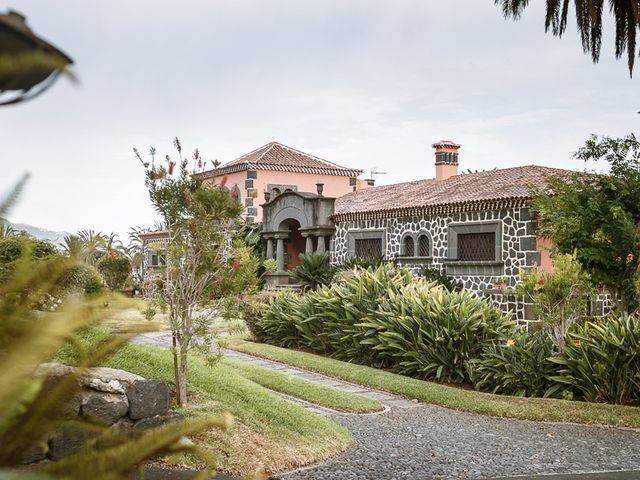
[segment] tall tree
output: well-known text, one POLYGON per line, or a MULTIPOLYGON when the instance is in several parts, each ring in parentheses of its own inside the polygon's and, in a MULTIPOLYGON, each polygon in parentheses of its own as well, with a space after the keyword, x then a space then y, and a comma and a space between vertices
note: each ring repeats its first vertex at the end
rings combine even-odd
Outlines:
POLYGON ((147 186, 153 207, 161 217, 169 236, 166 253, 165 282, 161 294, 169 306, 169 318, 172 334, 176 387, 179 404, 185 407, 187 403, 186 381, 187 375, 187 354, 196 341, 205 339, 204 346, 209 347, 206 342, 212 310, 206 306, 209 299, 206 294, 214 291, 214 284, 230 270, 226 254, 231 232, 242 214, 242 206, 223 189, 218 187, 205 188, 193 173, 203 165, 199 152, 195 150, 193 155, 194 167, 192 171, 188 169, 189 160, 183 156, 180 141, 176 138, 173 143, 178 156, 175 162, 168 154, 160 165, 155 158, 155 148, 150 150, 151 162, 145 161, 136 148, 134 153, 145 169, 147 186))
MULTIPOLYGON (((629 71, 631 76, 633 70, 636 53, 636 39, 637 31, 640 27, 640 0, 608 0, 609 12, 613 15, 615 23, 615 52, 616 58, 622 57, 626 52, 629 71)), ((594 63, 598 62, 600 55, 602 40, 603 14, 605 7, 605 0, 574 0, 575 17, 581 38, 583 51, 590 54, 594 63)), ((545 32, 550 30, 555 35, 560 37, 565 33, 569 14, 569 0, 546 0, 545 32)), ((523 11, 529 4, 529 0, 494 0, 495 4, 500 5, 506 18, 519 19, 523 11)))
POLYGON ((533 200, 533 207, 540 219, 540 233, 552 239, 560 253, 575 253, 578 260, 596 283, 602 284, 608 288, 623 310, 632 311, 638 308, 638 293, 634 284, 638 273, 640 250, 640 144, 634 134, 621 138, 616 138, 592 136, 573 156, 580 160, 604 160, 610 164, 610 172, 606 175, 577 173, 568 179, 552 179, 547 182, 554 195, 542 192, 533 200))

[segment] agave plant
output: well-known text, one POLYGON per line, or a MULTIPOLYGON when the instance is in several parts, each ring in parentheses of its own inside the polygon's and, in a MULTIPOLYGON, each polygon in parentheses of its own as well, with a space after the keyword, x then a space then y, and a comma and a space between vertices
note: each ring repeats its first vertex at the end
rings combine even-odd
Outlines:
POLYGON ((293 270, 290 274, 291 278, 303 285, 305 288, 314 289, 322 285, 328 285, 332 282, 336 272, 335 268, 329 263, 329 257, 328 253, 320 253, 316 254, 300 254, 300 265, 293 270))

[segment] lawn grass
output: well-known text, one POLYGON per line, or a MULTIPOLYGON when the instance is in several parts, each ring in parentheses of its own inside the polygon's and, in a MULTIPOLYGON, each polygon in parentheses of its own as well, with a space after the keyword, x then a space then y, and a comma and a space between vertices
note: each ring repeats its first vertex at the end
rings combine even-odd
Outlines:
MULTIPOLYGON (((270 473, 294 468, 323 460, 345 450, 351 443, 351 435, 345 428, 327 419, 314 414, 279 397, 241 374, 240 370, 223 361, 211 366, 201 357, 193 356, 189 360, 188 385, 189 407, 178 411, 188 417, 209 416, 228 411, 235 417, 235 423, 229 431, 221 432, 216 429, 202 432, 192 437, 195 443, 217 456, 221 470, 237 477, 261 470, 270 473)), ((171 353, 167 350, 131 344, 127 344, 106 362, 103 366, 122 369, 150 378, 161 379, 173 386, 173 367, 171 353)), ((93 329, 83 333, 80 340, 85 346, 98 344, 106 335, 104 331, 93 329)), ((72 347, 66 345, 59 354, 57 360, 72 365, 76 360, 72 347)), ((199 466, 195 459, 183 458, 186 466, 199 466)))
POLYGON ((345 362, 313 354, 236 339, 228 341, 227 348, 287 364, 358 384, 385 391, 422 402, 438 405, 461 411, 494 416, 537 421, 569 422, 640 428, 640 407, 636 407, 541 398, 525 398, 483 393, 416 379, 365 366, 345 362))
POLYGON ((357 413, 367 413, 381 411, 385 408, 378 401, 355 394, 338 390, 288 375, 239 361, 224 359, 222 363, 248 379, 271 390, 293 396, 318 405, 342 412, 357 413))
POLYGON ((147 302, 140 300, 134 300, 137 304, 137 308, 131 308, 115 311, 112 315, 102 322, 101 327, 105 328, 115 333, 128 331, 133 328, 151 331, 161 331, 169 329, 168 315, 158 312, 151 321, 147 320, 142 312, 145 307, 147 302))

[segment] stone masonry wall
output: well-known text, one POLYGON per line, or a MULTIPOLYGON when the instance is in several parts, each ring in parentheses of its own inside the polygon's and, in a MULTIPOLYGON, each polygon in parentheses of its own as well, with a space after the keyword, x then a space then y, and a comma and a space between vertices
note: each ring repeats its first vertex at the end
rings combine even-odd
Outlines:
MULTIPOLYGON (((79 384, 77 394, 65 405, 64 416, 69 422, 64 423, 36 445, 24 452, 21 462, 25 464, 45 460, 57 460, 77 452, 90 439, 94 439, 100 434, 93 430, 83 429, 76 420, 85 420, 102 424, 112 429, 123 431, 147 429, 158 427, 168 422, 181 419, 180 415, 170 412, 170 393, 166 383, 158 380, 149 380, 137 375, 121 370, 106 368, 90 368, 78 380, 79 384)), ((74 374, 74 368, 56 363, 49 363, 40 365, 37 375, 45 378, 44 389, 51 388, 64 377, 74 374)))
MULTIPOLYGON (((462 283, 465 288, 479 295, 486 289, 492 288, 498 277, 505 277, 512 288, 518 281, 520 269, 540 264, 540 254, 536 250, 535 223, 526 207, 492 211, 456 213, 444 216, 432 216, 378 219, 340 222, 336 226, 331 257, 332 263, 339 263, 347 259, 348 251, 348 233, 356 231, 382 231, 385 250, 385 260, 398 262, 411 270, 416 271, 425 266, 443 271, 447 271, 448 247, 448 234, 450 224, 469 223, 469 224, 500 223, 501 265, 490 268, 477 268, 474 273, 447 273, 451 278, 462 283), (405 235, 426 233, 431 240, 431 254, 430 258, 403 260, 401 256, 402 241, 405 235)), ((470 267, 468 271, 475 271, 470 267)))

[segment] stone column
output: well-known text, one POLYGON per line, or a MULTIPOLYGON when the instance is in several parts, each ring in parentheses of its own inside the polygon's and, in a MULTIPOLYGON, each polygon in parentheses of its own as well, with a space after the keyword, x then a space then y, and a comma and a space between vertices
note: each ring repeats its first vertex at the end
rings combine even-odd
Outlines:
POLYGON ((267 241, 267 246, 266 255, 267 259, 273 259, 274 255, 273 246, 273 240, 272 238, 268 238, 267 241))
POLYGON ((305 254, 307 254, 308 255, 313 253, 313 238, 310 234, 306 236, 305 254))
POLYGON ((316 253, 321 254, 319 253, 324 253, 326 250, 325 241, 325 237, 323 236, 318 236, 317 239, 317 246, 316 253))
POLYGON ((284 238, 277 238, 276 261, 277 259, 277 271, 281 272, 285 270, 285 266, 284 243, 284 238))

